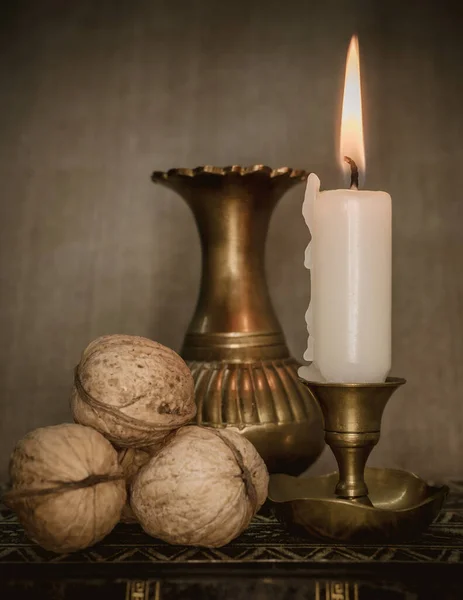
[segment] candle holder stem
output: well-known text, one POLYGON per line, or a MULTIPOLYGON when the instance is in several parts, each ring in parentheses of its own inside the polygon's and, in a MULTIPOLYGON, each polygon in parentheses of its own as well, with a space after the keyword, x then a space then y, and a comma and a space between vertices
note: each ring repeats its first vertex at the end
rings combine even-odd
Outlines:
POLYGON ((333 432, 326 432, 325 439, 327 443, 330 447, 337 461, 339 472, 339 480, 335 489, 335 493, 338 497, 345 498, 357 498, 368 495, 368 489, 364 479, 364 472, 367 460, 373 448, 379 440, 379 433, 357 434, 340 434, 333 432))

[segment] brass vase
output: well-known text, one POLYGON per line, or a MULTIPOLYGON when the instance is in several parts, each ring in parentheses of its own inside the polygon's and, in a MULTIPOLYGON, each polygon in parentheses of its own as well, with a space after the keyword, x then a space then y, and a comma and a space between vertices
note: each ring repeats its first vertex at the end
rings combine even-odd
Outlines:
MULTIPOLYGON (((287 168, 273 169, 263 166, 218 168, 207 166, 194 169, 172 169, 166 172, 153 172, 152 181, 165 185, 180 194, 191 208, 198 227, 202 248, 202 279, 198 303, 184 341, 181 353, 193 372, 198 410, 196 423, 208 426, 232 428, 245 436, 255 445, 271 472, 301 474, 319 455, 324 445, 321 413, 309 390, 300 384, 297 375, 298 363, 290 354, 270 300, 265 277, 264 260, 265 242, 271 214, 278 201, 286 191, 307 178, 308 173, 287 168)), ((301 316, 301 328, 305 324, 301 316)))

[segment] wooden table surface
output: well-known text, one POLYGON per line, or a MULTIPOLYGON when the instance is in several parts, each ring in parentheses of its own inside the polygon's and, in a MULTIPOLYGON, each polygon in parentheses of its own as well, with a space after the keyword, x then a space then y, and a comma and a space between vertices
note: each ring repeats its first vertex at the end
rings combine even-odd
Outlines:
POLYGON ((449 598, 463 598, 463 586, 460 592, 459 580, 463 582, 463 483, 450 482, 451 494, 437 519, 422 537, 410 543, 387 546, 343 545, 290 535, 273 516, 257 516, 244 534, 223 548, 213 549, 173 546, 146 535, 138 525, 119 524, 104 541, 91 548, 73 554, 57 555, 42 549, 27 539, 14 514, 4 507, 0 508, 0 578, 9 591, 6 599, 21 598, 100 598, 111 590, 111 598, 158 600, 205 598, 209 600, 250 598, 338 600, 449 598))

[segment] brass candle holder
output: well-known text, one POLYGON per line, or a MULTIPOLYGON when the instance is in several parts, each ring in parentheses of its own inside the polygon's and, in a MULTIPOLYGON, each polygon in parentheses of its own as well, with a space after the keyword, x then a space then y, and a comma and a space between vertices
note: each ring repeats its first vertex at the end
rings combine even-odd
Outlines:
POLYGON ((387 402, 398 387, 406 383, 404 379, 389 377, 385 383, 365 384, 344 384, 311 382, 300 379, 302 383, 307 386, 320 405, 324 417, 325 441, 330 447, 337 461, 339 470, 339 480, 334 490, 337 497, 368 501, 368 489, 364 479, 364 472, 367 460, 373 448, 379 442, 382 415, 387 402))
POLYGON ((313 382, 300 379, 301 383, 308 388, 320 407, 324 418, 325 440, 330 447, 337 461, 339 472, 320 477, 308 478, 297 478, 286 475, 273 475, 270 480, 269 499, 275 510, 282 520, 297 531, 338 541, 354 543, 377 542, 394 542, 417 536, 432 522, 441 508, 448 491, 446 486, 434 487, 428 485, 416 475, 403 471, 391 469, 366 469, 366 463, 373 448, 379 441, 382 415, 388 401, 396 389, 405 383, 405 379, 389 377, 384 383, 349 384, 313 382))

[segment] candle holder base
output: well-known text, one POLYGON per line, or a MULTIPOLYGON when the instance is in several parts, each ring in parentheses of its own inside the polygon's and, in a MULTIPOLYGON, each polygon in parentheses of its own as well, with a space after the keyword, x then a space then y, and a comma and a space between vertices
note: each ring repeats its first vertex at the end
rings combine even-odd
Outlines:
POLYGON ((320 407, 324 418, 325 440, 332 450, 338 464, 339 472, 317 478, 296 478, 284 475, 273 475, 270 480, 269 499, 277 514, 291 527, 310 534, 348 543, 393 542, 412 537, 422 532, 433 520, 441 508, 448 491, 447 486, 437 487, 428 486, 421 478, 405 471, 390 469, 365 469, 366 463, 373 447, 379 442, 382 414, 391 394, 406 381, 400 378, 388 378, 385 382, 357 384, 324 383, 299 380, 308 388, 320 407))
POLYGON ((448 492, 447 486, 434 487, 429 485, 416 475, 403 470, 366 468, 365 473, 365 481, 369 491, 368 497, 353 499, 338 498, 333 491, 338 477, 338 472, 312 478, 294 477, 286 475, 271 475, 269 490, 269 504, 280 520, 297 535, 308 535, 343 543, 373 544, 380 543, 395 543, 415 538, 425 531, 439 513, 448 492))

